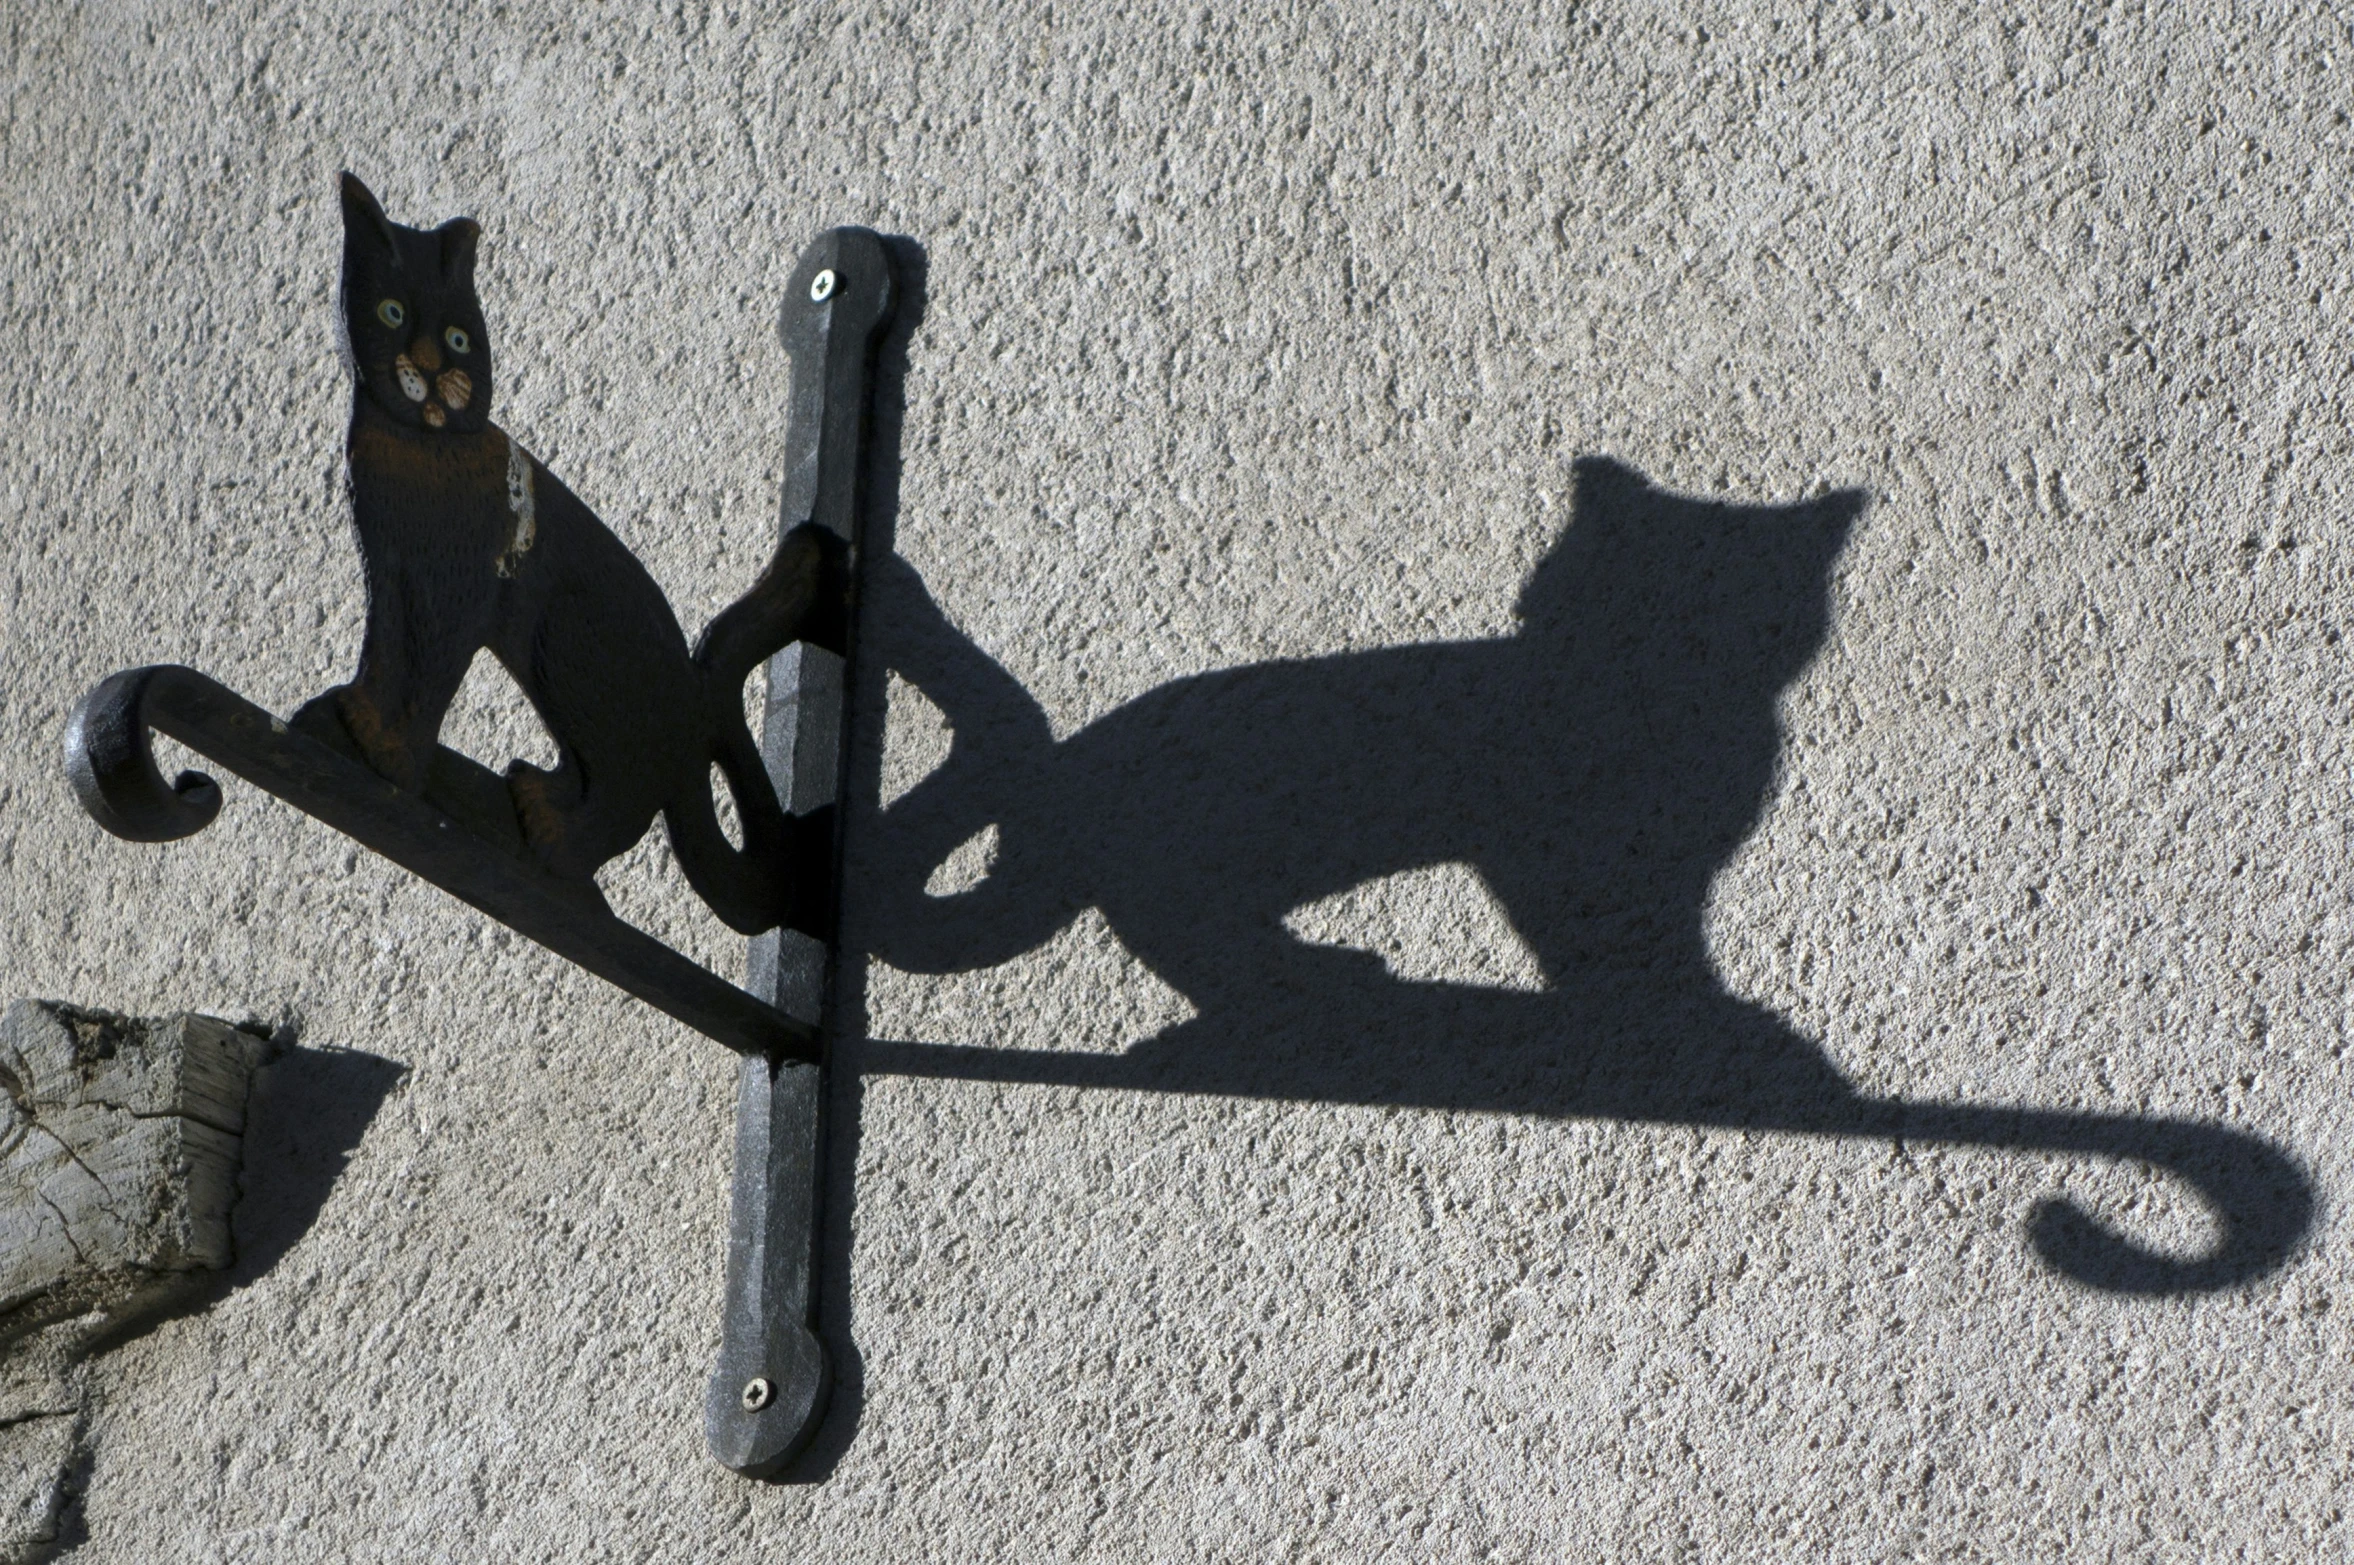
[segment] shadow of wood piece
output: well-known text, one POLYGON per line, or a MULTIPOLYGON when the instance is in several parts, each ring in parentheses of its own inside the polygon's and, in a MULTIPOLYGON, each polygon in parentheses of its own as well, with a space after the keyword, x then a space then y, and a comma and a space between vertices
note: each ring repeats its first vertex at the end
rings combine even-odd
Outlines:
POLYGON ((50 1002, 18 1001, 0 1016, 0 1316, 0 1565, 41 1560, 54 1552, 87 1461, 82 1360, 109 1336, 191 1291, 233 1259, 230 1214, 236 1198, 249 1086, 271 1044, 254 1033, 196 1014, 142 1021, 50 1002))

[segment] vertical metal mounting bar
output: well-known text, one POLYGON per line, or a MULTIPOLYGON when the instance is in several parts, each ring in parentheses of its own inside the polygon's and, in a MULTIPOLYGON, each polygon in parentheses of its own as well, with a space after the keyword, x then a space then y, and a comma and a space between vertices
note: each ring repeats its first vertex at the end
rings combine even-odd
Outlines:
MULTIPOLYGON (((823 876, 822 895, 804 901, 818 913, 751 941, 748 989, 792 1017, 824 1028, 831 996, 849 642, 855 627, 858 527, 874 353, 892 312, 894 290, 887 251, 876 234, 848 228, 829 231, 808 247, 796 267, 780 325, 792 368, 782 524, 787 531, 814 521, 846 543, 837 647, 799 640, 772 658, 762 747, 770 775, 786 811, 809 826, 809 858, 794 873, 823 876)), ((746 1055, 741 1062, 721 1349, 706 1397, 706 1438, 717 1461, 751 1477, 772 1473, 805 1445, 823 1419, 830 1379, 825 1352, 816 1334, 827 1076, 822 1037, 816 1062, 746 1055)))

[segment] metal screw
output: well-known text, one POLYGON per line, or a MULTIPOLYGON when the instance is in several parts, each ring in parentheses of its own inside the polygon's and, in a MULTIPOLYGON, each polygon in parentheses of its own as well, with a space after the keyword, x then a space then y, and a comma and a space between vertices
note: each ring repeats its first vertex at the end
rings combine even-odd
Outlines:
POLYGON ((838 281, 836 273, 831 269, 823 269, 812 278, 809 290, 809 296, 813 302, 824 302, 835 292, 838 281))
MULTIPOLYGON (((774 1388, 771 1382, 764 1377, 755 1377, 747 1382, 741 1394, 741 1404, 747 1412, 757 1412, 766 1407, 773 1398, 774 1388)), ((821 274, 830 278, 831 273, 821 274)))

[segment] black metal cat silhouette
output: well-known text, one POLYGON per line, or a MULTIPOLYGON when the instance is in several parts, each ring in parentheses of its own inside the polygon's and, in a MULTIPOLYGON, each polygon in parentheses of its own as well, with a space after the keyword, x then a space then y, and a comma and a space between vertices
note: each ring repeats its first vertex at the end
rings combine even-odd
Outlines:
POLYGON ((2166 1171, 2200 1193, 2220 1230, 2203 1253, 2169 1254, 2109 1230, 2066 1201, 2039 1204, 2028 1237, 2047 1263, 2088 1286, 2141 1295, 2222 1289, 2277 1268, 2307 1233, 2315 1200, 2309 1177, 2281 1150, 2236 1128, 2188 1120, 1867 1096, 1789 1022, 1725 989, 1703 923, 1710 884, 1756 823, 1781 763, 1780 693, 1820 650, 1829 625, 1827 577, 1864 502, 1852 491, 1784 507, 1730 504, 1670 494, 1615 460, 1579 461, 1569 527, 1523 588, 1514 635, 1219 669, 1156 688, 1060 740, 1029 692, 949 624, 905 565, 885 558, 871 588, 892 631, 889 663, 943 710, 954 736, 948 760, 882 811, 860 842, 860 893, 874 952, 905 971, 991 967, 1043 942, 1086 907, 1192 1006, 1192 1018, 1115 1055, 913 1043, 864 1043, 861 1071, 1716 1127, 2131 1159, 2166 1171), (1400 979, 1369 953, 1308 943, 1284 925, 1288 912, 1371 879, 1443 863, 1467 864, 1492 892, 1544 975, 1536 993, 1400 979), (961 891, 926 889, 952 850, 993 829, 988 873, 961 891))
POLYGON ((474 282, 478 226, 462 217, 429 232, 395 225, 359 179, 343 176, 342 314, 355 386, 346 448, 352 513, 365 571, 368 616, 356 676, 281 721, 191 669, 159 665, 114 674, 86 696, 68 724, 67 769, 83 807, 109 832, 136 841, 169 841, 202 830, 219 812, 218 785, 193 771, 165 784, 149 736, 159 730, 743 1055, 723 1344, 705 1408, 713 1452, 740 1472, 771 1472, 804 1443, 823 1414, 828 1366, 813 1331, 826 1001, 834 914, 844 675, 854 617, 861 478, 873 357, 894 306, 887 248, 866 230, 832 229, 804 251, 790 283, 781 329, 793 366, 781 542, 763 575, 689 646, 659 587, 623 544, 570 490, 488 417, 495 383, 491 339, 474 282), (614 916, 592 876, 642 837, 659 813, 690 885, 727 924, 753 937, 749 993, 614 916), (552 770, 516 761, 503 777, 437 743, 444 718, 477 653, 487 649, 513 677, 557 745, 552 770), (770 686, 763 741, 756 744, 742 715, 742 684, 765 662, 770 686), (711 790, 715 768, 737 807, 741 847, 722 830, 711 790))

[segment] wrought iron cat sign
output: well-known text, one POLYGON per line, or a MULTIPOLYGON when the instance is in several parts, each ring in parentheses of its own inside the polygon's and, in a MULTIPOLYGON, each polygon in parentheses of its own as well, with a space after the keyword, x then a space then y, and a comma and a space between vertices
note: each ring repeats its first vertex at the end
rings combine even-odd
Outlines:
POLYGON ((823 1415, 828 1368, 813 1329, 824 1101, 823 1011, 833 925, 844 678, 853 627, 861 477, 873 356, 894 309, 890 258, 877 235, 848 227, 824 233, 799 258, 783 314, 791 409, 781 539, 765 573, 690 646, 654 579, 588 507, 492 419, 494 352, 474 279, 479 227, 463 217, 426 232, 394 224, 359 179, 343 175, 342 311, 354 384, 347 457, 352 512, 365 570, 368 617, 356 675, 282 721, 192 669, 162 664, 113 674, 85 697, 67 727, 67 769, 81 803, 106 830, 133 841, 169 841, 204 829, 220 808, 218 785, 191 771, 166 784, 150 747, 158 730, 742 1055, 723 1341, 706 1402, 706 1432, 717 1459, 747 1475, 771 1472, 803 1445, 823 1415), (641 837, 659 813, 689 884, 727 924, 752 937, 749 988, 730 983, 613 915, 592 876, 641 837), (516 680, 557 745, 553 769, 515 762, 502 777, 436 742, 475 654, 487 648, 516 680), (743 682, 765 662, 770 693, 761 740, 742 718, 743 682), (709 779, 716 766, 737 806, 740 848, 719 824, 709 779))

